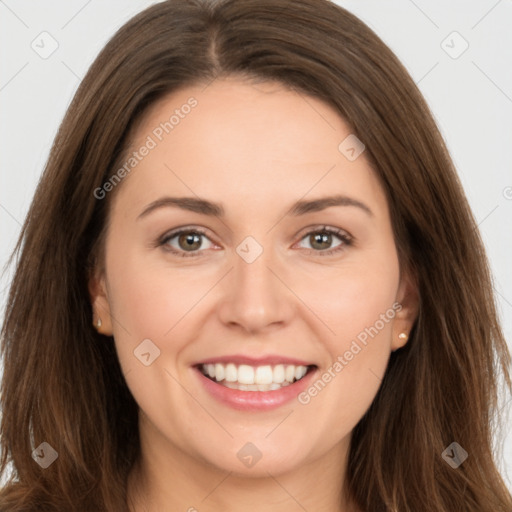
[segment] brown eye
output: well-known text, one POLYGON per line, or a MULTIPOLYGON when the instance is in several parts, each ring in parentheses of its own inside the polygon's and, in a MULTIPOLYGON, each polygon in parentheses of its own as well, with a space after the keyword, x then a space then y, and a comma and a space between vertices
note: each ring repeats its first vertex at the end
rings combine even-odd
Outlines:
POLYGON ((323 232, 321 233, 315 233, 309 235, 309 240, 310 246, 314 249, 322 250, 329 249, 332 243, 332 235, 329 233, 323 232))
POLYGON ((300 244, 306 243, 306 246, 302 245, 302 247, 320 256, 332 255, 345 249, 352 244, 352 237, 343 230, 336 228, 323 227, 305 234, 301 240, 300 244))
POLYGON ((158 244, 164 247, 164 249, 172 253, 182 256, 200 256, 207 249, 214 247, 214 245, 205 234, 195 229, 184 229, 167 234, 158 244))
POLYGON ((201 238, 203 235, 191 232, 189 233, 180 234, 178 238, 178 244, 180 248, 186 251, 196 250, 200 248, 202 244, 201 238))

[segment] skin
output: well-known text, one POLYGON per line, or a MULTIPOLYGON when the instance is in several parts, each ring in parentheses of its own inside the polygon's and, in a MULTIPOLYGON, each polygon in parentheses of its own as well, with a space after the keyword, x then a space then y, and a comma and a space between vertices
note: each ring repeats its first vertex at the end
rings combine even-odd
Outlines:
MULTIPOLYGON (((363 152, 355 161, 349 161, 337 148, 352 130, 328 104, 273 83, 251 84, 233 77, 177 91, 153 106, 136 130, 132 148, 139 148, 156 127, 193 95, 199 104, 139 162, 115 192, 106 239, 104 267, 89 283, 95 318, 102 319, 101 333, 113 336, 126 381, 139 406, 142 460, 129 477, 129 493, 135 511, 271 511, 314 510, 318 512, 357 510, 340 491, 344 478, 351 432, 371 404, 379 388, 391 352, 407 343, 398 334, 410 331, 417 314, 417 294, 408 277, 401 274, 385 195, 363 152), (306 406, 295 400, 271 412, 240 412, 216 401, 204 390, 192 364, 213 357, 234 354, 257 356, 276 354, 303 359, 317 365, 319 376, 350 348, 352 341, 398 301, 403 307, 306 406), (194 257, 180 257, 155 244, 160 237, 178 227, 203 228, 207 233, 194 257), (224 218, 168 207, 160 208, 138 219, 148 204, 164 196, 198 197, 219 203, 226 209, 224 218), (373 215, 356 206, 336 206, 298 216, 285 214, 295 201, 315 199, 340 193, 366 204, 373 215), (326 256, 308 233, 321 231, 324 226, 338 228, 351 235, 353 243, 347 246, 334 234, 323 250, 342 247, 340 251, 326 256), (160 356, 146 367, 134 355, 135 348, 148 337, 160 349, 160 356), (249 235, 263 247, 263 253, 250 264, 240 257, 235 249, 249 235), (248 442, 252 442, 263 456, 251 469, 242 464, 236 453, 248 442)), ((166 244, 183 253, 188 247, 176 237, 166 244)))

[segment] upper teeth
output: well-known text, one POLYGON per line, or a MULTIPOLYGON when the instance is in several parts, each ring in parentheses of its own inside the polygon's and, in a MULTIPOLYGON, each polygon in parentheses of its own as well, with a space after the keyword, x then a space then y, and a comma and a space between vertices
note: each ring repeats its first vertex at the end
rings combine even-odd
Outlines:
POLYGON ((247 365, 236 365, 232 363, 225 364, 217 363, 215 364, 206 364, 201 367, 203 373, 209 376, 219 382, 224 380, 230 382, 241 384, 281 384, 285 382, 291 383, 295 380, 301 379, 307 372, 307 366, 284 365, 280 364, 273 366, 267 365, 254 367, 247 365))

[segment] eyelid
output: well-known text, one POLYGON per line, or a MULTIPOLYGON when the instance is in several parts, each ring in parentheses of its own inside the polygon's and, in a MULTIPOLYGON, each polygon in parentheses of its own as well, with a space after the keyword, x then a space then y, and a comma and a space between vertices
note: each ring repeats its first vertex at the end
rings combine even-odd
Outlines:
POLYGON ((299 232, 296 236, 302 240, 306 236, 313 233, 322 232, 327 232, 350 240, 354 240, 354 237, 346 230, 325 224, 317 224, 308 226, 299 232))
POLYGON ((175 236, 184 232, 194 232, 199 233, 209 238, 207 229, 201 227, 193 226, 185 225, 187 226, 182 226, 178 227, 166 232, 158 238, 158 243, 162 243, 175 236))
POLYGON ((209 231, 208 229, 196 226, 187 225, 175 228, 167 232, 157 239, 155 246, 160 247, 167 252, 171 254, 186 257, 201 257, 206 249, 203 249, 195 251, 189 251, 177 250, 168 245, 167 246, 168 241, 184 233, 196 233, 201 235, 208 239, 213 245, 218 245, 209 235, 209 231))
POLYGON ((299 236, 299 241, 294 246, 301 243, 307 236, 317 233, 328 233, 335 236, 340 239, 341 243, 333 248, 322 250, 318 250, 303 248, 309 254, 314 254, 320 256, 328 256, 341 253, 348 247, 353 245, 355 238, 349 233, 343 229, 327 225, 316 225, 312 226, 309 226, 303 230, 299 236))
MULTIPOLYGON (((339 238, 342 243, 334 248, 322 250, 318 250, 301 248, 309 253, 321 256, 326 256, 341 252, 348 246, 353 245, 354 237, 345 230, 327 225, 313 225, 305 228, 298 234, 299 240, 295 243, 293 247, 300 243, 307 236, 316 233, 329 233, 339 238)), ((175 228, 159 237, 155 245, 163 247, 168 252, 172 254, 187 257, 200 257, 208 249, 203 249, 192 251, 177 250, 166 245, 169 240, 177 236, 187 232, 200 234, 206 238, 214 245, 220 246, 209 236, 209 230, 201 227, 188 225, 175 228)))

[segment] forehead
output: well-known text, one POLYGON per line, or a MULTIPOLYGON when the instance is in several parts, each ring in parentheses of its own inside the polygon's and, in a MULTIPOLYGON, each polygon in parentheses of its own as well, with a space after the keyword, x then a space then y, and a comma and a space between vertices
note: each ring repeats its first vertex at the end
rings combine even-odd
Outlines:
POLYGON ((203 84, 182 89, 167 96, 153 105, 147 112, 135 132, 129 153, 136 152, 138 157, 132 156, 132 167, 122 185, 127 190, 121 194, 131 205, 139 207, 156 198, 154 194, 177 193, 189 196, 196 195, 224 203, 228 202, 246 209, 252 206, 251 199, 258 199, 271 205, 294 201, 306 195, 317 195, 326 193, 347 192, 379 202, 384 200, 375 176, 363 153, 355 161, 347 158, 342 142, 353 136, 349 127, 334 109, 322 101, 275 82, 252 84, 236 79, 217 79, 207 86, 203 84))

